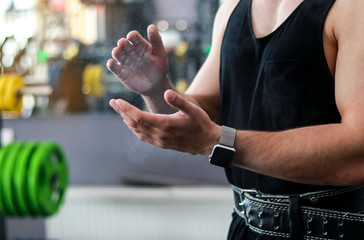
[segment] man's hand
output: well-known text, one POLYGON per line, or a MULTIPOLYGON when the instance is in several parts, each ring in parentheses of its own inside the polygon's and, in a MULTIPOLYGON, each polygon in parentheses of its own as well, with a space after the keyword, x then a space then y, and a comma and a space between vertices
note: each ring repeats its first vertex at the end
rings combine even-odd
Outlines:
POLYGON ((179 110, 173 114, 156 114, 142 111, 128 103, 120 99, 110 101, 110 105, 123 117, 126 124, 135 135, 141 140, 160 147, 195 154, 200 154, 209 155, 214 145, 218 143, 221 131, 221 127, 212 122, 207 113, 197 106, 172 90, 167 90, 164 95, 165 101, 172 107, 179 110))
POLYGON ((141 36, 137 31, 133 31, 128 34, 126 38, 123 38, 118 41, 117 46, 113 49, 112 54, 113 59, 108 60, 107 67, 128 89, 144 96, 152 96, 156 94, 167 85, 169 80, 167 76, 169 68, 167 55, 160 36, 157 29, 153 24, 148 27, 148 36, 150 43, 141 36))

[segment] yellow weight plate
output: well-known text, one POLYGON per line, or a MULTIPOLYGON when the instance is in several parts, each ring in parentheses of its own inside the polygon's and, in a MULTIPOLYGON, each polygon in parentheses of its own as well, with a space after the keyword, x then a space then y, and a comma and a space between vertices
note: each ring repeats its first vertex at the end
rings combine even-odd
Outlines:
POLYGON ((83 85, 82 89, 84 94, 90 94, 91 90, 92 72, 92 67, 91 65, 87 65, 84 70, 83 73, 83 78, 82 76, 83 81, 83 85))
POLYGON ((93 80, 93 95, 97 97, 102 97, 104 93, 104 88, 102 84, 103 71, 103 67, 100 65, 94 65, 93 80))
POLYGON ((9 82, 7 86, 5 95, 6 97, 6 104, 7 110, 18 112, 22 109, 22 99, 20 94, 20 90, 24 87, 24 84, 20 75, 16 74, 13 74, 8 77, 10 77, 9 82))
POLYGON ((12 83, 14 81, 12 75, 6 75, 5 84, 3 86, 3 102, 2 106, 4 111, 8 111, 10 110, 9 107, 12 101, 15 101, 12 99, 10 99, 11 95, 9 92, 10 91, 10 87, 9 87, 12 83))
POLYGON ((83 74, 83 92, 88 95, 96 97, 102 97, 105 91, 104 87, 102 84, 103 71, 103 67, 99 64, 91 64, 86 66, 84 71, 83 74))
POLYGON ((5 94, 5 86, 7 82, 8 76, 9 75, 1 75, 0 78, 0 111, 3 111, 4 110, 5 94))
POLYGON ((89 81, 90 87, 90 95, 95 96, 95 85, 96 77, 95 73, 96 69, 95 70, 95 65, 93 65, 91 66, 90 77, 90 83, 89 81))

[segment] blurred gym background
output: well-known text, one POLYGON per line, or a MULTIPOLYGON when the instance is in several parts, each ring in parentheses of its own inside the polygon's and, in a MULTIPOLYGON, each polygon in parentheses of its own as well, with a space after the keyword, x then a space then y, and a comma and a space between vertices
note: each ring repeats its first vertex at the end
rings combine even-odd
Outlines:
POLYGON ((187 154, 161 149, 140 141, 127 129, 122 120, 107 104, 111 98, 124 98, 142 110, 146 107, 139 96, 128 91, 105 67, 106 62, 111 56, 111 51, 119 39, 132 30, 137 30, 145 37, 148 24, 153 23, 158 27, 169 56, 171 78, 181 93, 186 89, 209 52, 214 15, 222 1, 215 0, 0 0, 0 118, 1 142, 2 148, 17 141, 54 141, 62 148, 67 160, 69 182, 64 200, 57 213, 47 217, 9 216, 0 213, 0 240, 11 239, 57 239, 61 240, 102 239, 225 239, 233 206, 232 195, 222 169, 210 165, 205 156, 187 154), (22 83, 14 87, 7 86, 11 78, 16 78, 22 83))

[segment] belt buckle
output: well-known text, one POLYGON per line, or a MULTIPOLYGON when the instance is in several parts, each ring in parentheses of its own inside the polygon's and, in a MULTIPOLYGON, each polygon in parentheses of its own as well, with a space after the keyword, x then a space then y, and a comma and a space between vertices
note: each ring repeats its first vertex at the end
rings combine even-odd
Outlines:
POLYGON ((239 205, 240 206, 244 205, 243 204, 243 194, 247 193, 247 194, 255 196, 259 195, 259 192, 257 190, 251 189, 239 189, 239 192, 238 192, 240 200, 239 205))

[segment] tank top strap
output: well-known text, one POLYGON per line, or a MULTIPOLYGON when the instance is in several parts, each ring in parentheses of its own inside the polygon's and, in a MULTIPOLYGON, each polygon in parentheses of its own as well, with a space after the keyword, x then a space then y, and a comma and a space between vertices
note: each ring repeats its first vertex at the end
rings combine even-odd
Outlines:
POLYGON ((303 2, 302 7, 304 12, 308 14, 312 14, 313 15, 309 15, 309 19, 317 20, 317 18, 321 19, 323 18, 325 19, 328 11, 330 10, 335 1, 336 0, 303 0, 303 2), (326 13, 326 14, 322 14, 322 13, 326 13))

